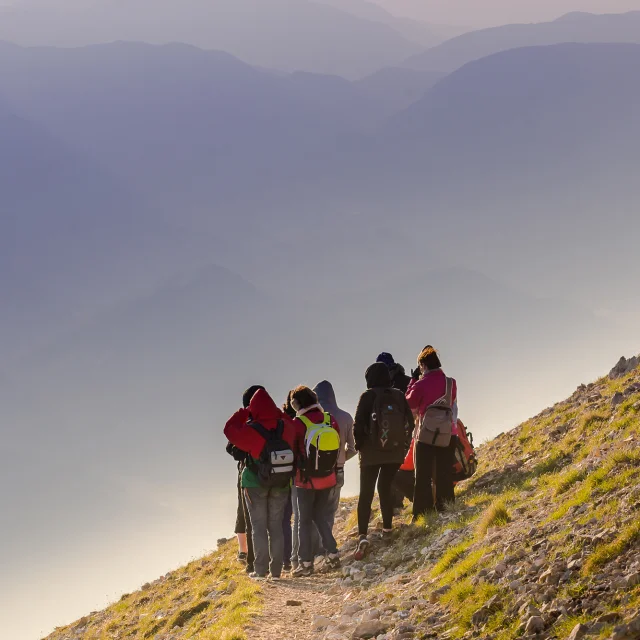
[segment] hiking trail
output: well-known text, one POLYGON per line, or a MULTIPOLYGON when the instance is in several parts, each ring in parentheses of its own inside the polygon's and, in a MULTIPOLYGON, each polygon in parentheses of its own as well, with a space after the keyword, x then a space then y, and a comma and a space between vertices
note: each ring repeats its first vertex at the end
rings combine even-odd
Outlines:
POLYGON ((328 594, 335 581, 335 574, 326 575, 317 574, 309 578, 286 578, 276 582, 265 582, 262 591, 263 604, 261 613, 254 618, 246 629, 247 637, 251 640, 311 640, 317 637, 312 628, 314 616, 325 616, 330 618, 341 606, 342 596, 328 594))

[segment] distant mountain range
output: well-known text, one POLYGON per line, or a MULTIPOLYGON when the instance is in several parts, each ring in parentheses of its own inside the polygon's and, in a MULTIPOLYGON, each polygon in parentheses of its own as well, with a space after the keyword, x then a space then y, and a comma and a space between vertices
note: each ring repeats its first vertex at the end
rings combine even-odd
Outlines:
POLYGON ((301 173, 300 160, 329 155, 340 141, 372 131, 382 122, 423 95, 441 75, 388 68, 355 84, 340 77, 303 73, 281 76, 258 70, 225 53, 207 52, 185 45, 156 46, 123 42, 77 49, 21 48, 0 43, 0 90, 22 115, 36 122, 142 192, 155 203, 195 212, 230 203, 233 198, 262 193, 276 185, 285 185, 301 173))
POLYGON ((90 4, 61 7, 44 0, 36 1, 4 11, 0 25, 0 39, 26 45, 78 46, 117 40, 141 41, 160 44, 182 42, 208 49, 224 50, 254 65, 288 71, 301 70, 340 75, 353 78, 365 76, 383 67, 397 64, 425 46, 444 40, 424 32, 422 25, 416 25, 409 40, 406 35, 412 21, 396 20, 385 12, 376 12, 377 19, 364 18, 328 5, 307 0, 193 0, 185 4, 174 0, 134 0, 124 3, 113 0, 99 0, 90 4), (401 31, 395 29, 400 23, 401 31))
POLYGON ((363 19, 386 24, 402 35, 408 40, 418 45, 432 47, 467 30, 462 27, 456 27, 448 25, 434 25, 422 19, 414 19, 395 14, 393 5, 387 10, 379 3, 363 0, 316 0, 323 4, 329 5, 363 19))
POLYGON ((628 11, 634 7, 634 2, 626 0, 541 0, 534 2, 527 0, 489 0, 479 3, 475 0, 456 0, 456 2, 442 2, 442 0, 372 0, 395 15, 408 17, 414 20, 466 26, 468 30, 510 23, 528 23, 550 21, 560 15, 579 10, 596 14, 608 12, 614 13, 628 11))
POLYGON ((415 70, 450 72, 471 61, 502 51, 519 47, 548 45, 572 42, 581 43, 640 43, 640 10, 625 13, 598 15, 586 13, 570 13, 552 22, 529 24, 512 24, 464 33, 426 51, 410 58, 402 65, 415 70))
MULTIPOLYGON (((383 232, 395 252, 419 244, 410 224, 426 232, 433 223, 453 243, 460 224, 470 225, 469 210, 483 223, 476 234, 456 239, 462 259, 498 276, 506 254, 516 258, 524 246, 533 255, 549 245, 541 230, 553 222, 557 257, 590 245, 597 238, 602 209, 620 224, 636 224, 628 218, 638 192, 634 175, 639 164, 637 148, 640 46, 631 44, 572 44, 511 50, 471 63, 444 79, 434 73, 389 68, 354 84, 338 77, 302 73, 280 76, 257 70, 225 54, 178 45, 157 46, 119 43, 76 49, 26 49, 8 45, 0 46, 0 93, 20 117, 34 123, 146 203, 138 211, 153 209, 188 241, 195 235, 202 249, 193 263, 201 264, 208 245, 222 263, 268 286, 269 268, 259 267, 259 247, 265 238, 294 253, 307 228, 319 224, 342 232, 318 260, 333 274, 331 264, 341 264, 368 224, 371 238, 383 232), (509 241, 506 247, 478 254, 478 236, 496 248, 496 228, 509 241), (390 210, 399 223, 390 234, 390 210), (574 233, 582 234, 580 244, 569 241, 574 233), (533 243, 522 237, 526 228, 533 243), (257 232, 246 236, 247 225, 257 232)), ((620 254, 608 238, 601 242, 602 255, 615 262, 620 254)), ((275 256, 270 269, 287 271, 287 261, 275 256)), ((433 264, 449 255, 442 245, 434 248, 433 264)), ((406 261, 396 259, 389 269, 401 276, 406 261)), ((595 264, 581 256, 579 262, 600 278, 595 264)), ((564 275, 556 272, 550 286, 566 286, 564 275)), ((9 147, 0 152, 11 162, 9 147)), ((521 264, 530 270, 532 259, 521 264)))

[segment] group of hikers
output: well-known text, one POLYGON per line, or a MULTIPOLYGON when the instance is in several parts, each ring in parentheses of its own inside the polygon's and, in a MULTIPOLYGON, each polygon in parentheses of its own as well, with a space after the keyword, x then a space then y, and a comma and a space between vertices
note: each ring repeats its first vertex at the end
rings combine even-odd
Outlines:
POLYGON ((379 496, 383 538, 391 537, 394 514, 406 498, 413 502, 413 520, 431 511, 442 511, 454 498, 454 482, 475 472, 474 449, 462 422, 457 419, 457 382, 444 374, 437 351, 429 345, 421 351, 411 376, 384 351, 365 373, 367 389, 360 398, 354 418, 338 407, 333 387, 325 380, 313 389, 301 385, 290 391, 283 407, 279 408, 263 386, 255 385, 243 394, 243 407, 229 419, 223 431, 228 440, 227 451, 238 463, 238 501, 236 525, 240 558, 252 579, 279 579, 284 571, 297 578, 313 575, 315 558, 322 557, 330 570, 340 567, 340 558, 333 528, 344 480, 344 464, 358 454, 360 465, 360 488, 357 512, 359 537, 354 559, 363 560, 369 548, 368 531, 376 485, 379 496))

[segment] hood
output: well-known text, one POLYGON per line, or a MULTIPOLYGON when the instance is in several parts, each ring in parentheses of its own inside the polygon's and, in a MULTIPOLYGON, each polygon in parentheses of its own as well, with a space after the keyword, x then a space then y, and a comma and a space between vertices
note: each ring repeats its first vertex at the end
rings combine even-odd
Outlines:
POLYGON ((379 387, 392 387, 392 382, 388 367, 382 363, 375 363, 368 368, 365 374, 368 389, 379 387))
POLYGON ((333 387, 331 383, 325 380, 317 384, 314 390, 318 398, 319 403, 326 409, 329 407, 336 407, 337 403, 333 387))
POLYGON ((405 371, 404 367, 400 364, 398 363, 394 363, 389 369, 392 379, 396 378, 398 376, 403 376, 405 375, 405 371))
MULTIPOLYGON (((260 389, 252 397, 249 407, 250 412, 253 420, 260 423, 282 419, 283 414, 274 401, 264 389, 260 389)), ((266 427, 268 425, 262 424, 266 427)))

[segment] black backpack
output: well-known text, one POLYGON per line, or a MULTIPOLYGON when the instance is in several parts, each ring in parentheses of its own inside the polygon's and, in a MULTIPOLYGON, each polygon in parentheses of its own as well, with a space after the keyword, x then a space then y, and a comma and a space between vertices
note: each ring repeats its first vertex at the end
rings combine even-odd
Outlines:
POLYGON ((405 450, 407 446, 407 424, 404 401, 404 395, 398 390, 391 388, 374 388, 375 396, 369 427, 369 436, 374 447, 381 451, 395 451, 399 449, 405 450))
POLYGON ((255 430, 265 441, 263 449, 259 458, 251 460, 251 468, 257 475, 261 485, 266 488, 287 488, 295 472, 294 460, 295 456, 289 444, 283 438, 284 422, 280 419, 275 430, 269 430, 259 423, 249 421, 248 426, 255 430))

